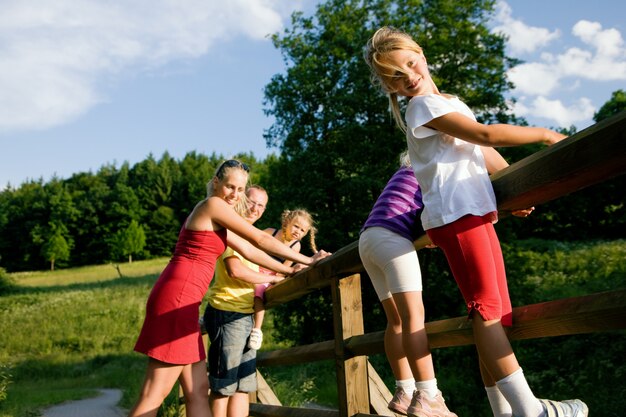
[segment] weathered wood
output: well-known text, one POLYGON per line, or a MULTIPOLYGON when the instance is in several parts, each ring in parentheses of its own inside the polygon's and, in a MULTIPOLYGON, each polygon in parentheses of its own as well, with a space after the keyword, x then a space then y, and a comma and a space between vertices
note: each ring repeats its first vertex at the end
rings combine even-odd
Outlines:
POLYGON ((373 366, 368 362, 368 378, 369 382, 370 404, 372 410, 378 415, 382 415, 400 417, 401 415, 395 413, 388 409, 388 405, 393 396, 378 374, 373 366))
POLYGON ((249 401, 249 403, 257 403, 258 401, 257 391, 253 391, 248 393, 249 401))
POLYGON ((369 412, 369 401, 367 367, 367 360, 366 356, 354 357, 346 357, 345 353, 344 340, 355 335, 362 335, 364 330, 361 295, 360 275, 356 274, 343 279, 333 278, 331 289, 333 308, 333 318, 335 349, 335 363, 338 393, 339 411, 341 417, 348 417, 360 412, 369 412))
POLYGON ((626 112, 621 113, 594 125, 556 144, 531 155, 494 174, 491 178, 498 203, 498 210, 509 211, 539 205, 616 176, 626 173, 626 112))
POLYGON ((525 339, 610 331, 626 329, 626 289, 622 289, 583 296, 557 300, 515 308, 513 317, 515 325, 508 331, 509 337, 513 340, 525 339))
POLYGON ((313 268, 308 268, 300 272, 295 275, 267 288, 265 295, 265 308, 268 309, 302 297, 307 294, 315 290, 329 286, 332 278, 332 275, 323 275, 319 268, 319 264, 323 263, 332 258, 332 256, 322 260, 313 268))
POLYGON ((260 404, 250 404, 250 416, 259 417, 339 417, 339 411, 335 410, 304 408, 285 407, 279 406, 260 404))
MULTIPOLYGON (((351 417, 379 417, 379 415, 375 414, 358 413, 351 417)), ((395 414, 391 414, 389 415, 393 415, 395 414)), ((398 416, 397 413, 396 416, 398 416)), ((386 413, 385 415, 387 415, 386 413)))
POLYGON ((278 350, 259 352, 257 356, 257 366, 267 366, 290 365, 325 360, 331 360, 335 358, 334 352, 335 344, 333 340, 278 350))
POLYGON ((280 406, 282 405, 280 401, 274 392, 270 387, 260 372, 257 370, 256 374, 257 378, 257 399, 263 404, 271 405, 280 406))
MULTIPOLYGON (((513 313, 514 326, 507 330, 511 340, 518 340, 543 337, 599 332, 626 329, 626 289, 552 301, 514 308, 513 313)), ((287 365, 332 359, 334 346, 334 341, 324 341, 319 343, 274 351, 260 352, 257 361, 261 366, 287 365)), ((473 338, 471 324, 465 316, 425 323, 431 349, 473 344, 473 338)), ((348 338, 345 342, 345 353, 346 357, 384 353, 384 331, 377 331, 348 338)))
POLYGON ((333 277, 341 277, 360 272, 364 270, 358 252, 358 241, 355 241, 336 252, 331 256, 320 261, 312 268, 308 268, 289 278, 267 289, 265 293, 266 300, 265 307, 270 308, 299 298, 317 289, 329 286, 333 277))
MULTIPOLYGON (((626 329, 626 289, 611 291, 564 299, 513 308, 513 327, 506 330, 510 339, 516 340, 609 331, 626 329)), ((429 347, 436 348, 474 344, 471 325, 465 316, 449 319, 426 323, 426 330, 428 334, 429 347)), ((355 336, 346 342, 346 349, 353 355, 367 355, 384 353, 384 331, 369 333, 362 336, 355 336)))

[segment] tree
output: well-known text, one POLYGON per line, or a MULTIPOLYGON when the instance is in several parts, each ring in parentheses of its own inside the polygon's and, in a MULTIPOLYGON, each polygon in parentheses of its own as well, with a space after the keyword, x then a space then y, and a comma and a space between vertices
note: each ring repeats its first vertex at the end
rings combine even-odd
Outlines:
POLYGON ((179 164, 166 152, 158 162, 151 155, 144 161, 131 168, 129 184, 135 191, 139 199, 140 204, 143 209, 143 214, 140 220, 145 229, 147 239, 146 250, 152 254, 158 256, 165 256, 170 254, 175 244, 181 222, 176 215, 174 208, 175 187, 180 184, 181 174, 179 164))
POLYGON ((52 235, 47 240, 42 247, 42 254, 46 260, 50 262, 50 270, 54 272, 55 266, 55 262, 58 260, 65 260, 69 259, 70 253, 70 246, 60 230, 63 228, 57 227, 52 229, 56 229, 52 235))
POLYGON ((79 214, 67 226, 76 243, 70 261, 73 266, 100 263, 109 258, 109 247, 106 239, 114 233, 113 224, 119 224, 111 219, 109 213, 115 205, 111 202, 116 196, 110 185, 119 174, 114 166, 108 165, 101 168, 96 174, 88 173, 78 173, 73 175, 65 182, 72 193, 72 201, 79 214))
MULTIPOLYGON (((398 156, 406 147, 406 140, 389 115, 387 98, 371 84, 369 70, 362 57, 363 47, 376 29, 384 25, 392 25, 411 33, 424 49, 432 68, 432 74, 441 90, 459 95, 476 111, 480 120, 506 122, 510 118, 504 94, 511 88, 505 72, 518 61, 505 56, 505 38, 490 32, 487 24, 493 10, 494 1, 406 0, 329 0, 318 5, 314 16, 307 17, 300 13, 293 14, 291 25, 284 33, 272 35, 273 44, 281 50, 286 66, 285 73, 276 74, 265 88, 265 113, 275 118, 275 123, 264 133, 267 145, 281 148, 282 154, 268 164, 268 177, 262 182, 268 189, 271 201, 265 216, 277 218, 275 212, 287 207, 302 206, 313 212, 318 223, 318 241, 320 247, 333 251, 357 239, 359 231, 373 203, 388 179, 399 165, 398 156)), ((285 324, 290 314, 300 314, 292 309, 285 313, 285 324)), ((302 328, 311 329, 314 324, 307 323, 302 328)))
POLYGON ((126 229, 118 231, 116 238, 118 249, 120 253, 128 257, 128 262, 132 264, 132 255, 141 253, 146 245, 146 235, 141 225, 136 220, 132 220, 126 229))
POLYGON ((620 89, 612 93, 611 97, 594 115, 594 121, 598 122, 623 111, 626 110, 626 93, 624 90, 620 89))
POLYGON ((433 66, 434 78, 443 91, 451 91, 463 97, 483 121, 506 121, 508 116, 504 94, 511 86, 506 78, 506 70, 517 62, 504 55, 504 37, 490 33, 486 23, 493 9, 494 1, 458 1, 330 0, 319 5, 314 17, 306 17, 301 13, 294 13, 291 26, 282 34, 272 35, 274 45, 281 50, 286 66, 285 74, 276 74, 265 88, 265 112, 275 118, 275 123, 264 133, 267 145, 279 147, 282 152, 277 161, 270 166, 266 181, 275 208, 277 200, 281 205, 303 206, 317 213, 320 229, 319 237, 327 249, 334 250, 354 240, 373 202, 398 164, 398 155, 407 147, 403 135, 394 125, 389 114, 387 100, 370 82, 369 71, 362 57, 363 47, 376 28, 386 24, 399 27, 414 35, 424 48, 433 66))

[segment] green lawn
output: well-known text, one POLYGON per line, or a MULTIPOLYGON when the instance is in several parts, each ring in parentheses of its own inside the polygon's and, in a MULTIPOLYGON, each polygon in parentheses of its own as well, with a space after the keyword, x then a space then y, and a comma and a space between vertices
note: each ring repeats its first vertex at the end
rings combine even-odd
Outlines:
MULTIPOLYGON (((137 398, 145 370, 146 357, 132 350, 143 321, 146 300, 153 284, 169 258, 120 264, 121 278, 113 265, 91 266, 58 271, 15 273, 10 275, 16 286, 15 290, 0 296, 0 417, 39 417, 41 409, 61 402, 94 396, 98 388, 119 388, 124 394, 120 405, 128 410, 137 398)), ((325 370, 320 372, 317 364, 311 364, 301 370, 284 369, 272 370, 271 380, 276 382, 275 390, 285 404, 296 406, 309 401, 332 402, 337 397, 335 388, 327 394, 316 394, 311 384, 334 388, 334 375, 332 362, 319 366, 325 370), (293 381, 289 381, 289 375, 297 374, 293 381)), ((271 310, 266 313, 263 350, 278 346, 272 340, 273 324, 271 310)), ((163 416, 175 416, 177 392, 176 386, 159 413, 163 416)))
POLYGON ((5 400, 0 403, 0 417, 37 416, 39 408, 69 400, 94 395, 97 388, 121 388, 124 392, 122 406, 129 408, 136 397, 145 369, 146 357, 132 351, 142 321, 147 296, 156 278, 167 262, 167 258, 119 265, 123 278, 119 277, 118 271, 111 265, 94 266, 64 270, 10 274, 18 286, 16 291, 0 296, 0 365, 1 379, 8 383, 5 400))

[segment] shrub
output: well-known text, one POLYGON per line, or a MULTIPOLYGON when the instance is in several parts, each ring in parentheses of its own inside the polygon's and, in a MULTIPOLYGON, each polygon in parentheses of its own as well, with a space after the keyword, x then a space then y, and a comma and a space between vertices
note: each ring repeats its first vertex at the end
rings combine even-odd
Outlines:
POLYGON ((0 296, 7 294, 13 291, 15 287, 15 283, 13 279, 8 274, 5 269, 0 267, 0 296))

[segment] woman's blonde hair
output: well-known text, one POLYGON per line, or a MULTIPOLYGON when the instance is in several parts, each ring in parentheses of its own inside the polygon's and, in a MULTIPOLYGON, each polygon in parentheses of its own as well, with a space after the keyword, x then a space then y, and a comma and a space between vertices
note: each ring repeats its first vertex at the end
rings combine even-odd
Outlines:
MULTIPOLYGON (((236 159, 229 159, 222 162, 216 170, 212 179, 206 184, 207 194, 207 198, 211 197, 214 192, 214 179, 217 178, 219 182, 224 180, 230 170, 235 169, 240 169, 248 176, 250 171, 248 165, 236 159)), ((244 192, 234 208, 234 210, 244 218, 248 209, 247 198, 244 192)))
POLYGON ((367 43, 364 52, 364 58, 370 69, 371 73, 371 80, 373 84, 378 86, 388 95, 391 111, 395 121, 402 131, 406 132, 406 125, 403 119, 400 109, 397 92, 392 85, 392 81, 397 78, 398 73, 406 74, 405 69, 389 64, 388 54, 397 50, 409 50, 423 55, 423 49, 406 33, 393 27, 386 26, 378 29, 367 43))
POLYGON ((287 229, 289 225, 292 220, 298 217, 302 217, 308 222, 310 226, 309 231, 309 240, 311 249, 314 253, 318 251, 316 245, 315 241, 315 237, 317 230, 314 224, 313 216, 305 209, 298 208, 293 210, 284 210, 281 216, 281 229, 283 236, 283 240, 285 240, 287 229))

